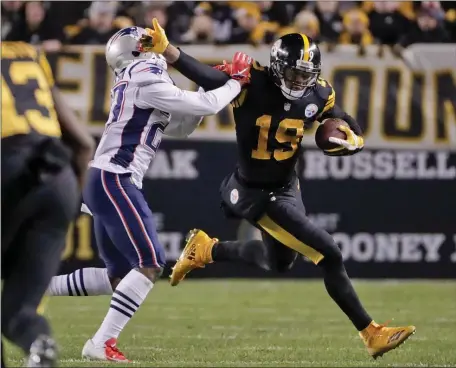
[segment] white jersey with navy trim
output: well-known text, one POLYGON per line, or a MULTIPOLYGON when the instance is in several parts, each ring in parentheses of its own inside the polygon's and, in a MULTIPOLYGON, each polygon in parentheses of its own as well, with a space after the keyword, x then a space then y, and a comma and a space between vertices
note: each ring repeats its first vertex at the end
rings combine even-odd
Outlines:
POLYGON ((230 80, 223 86, 215 90, 207 92, 202 91, 194 92, 182 90, 176 86, 161 63, 154 59, 137 61, 129 65, 124 71, 119 74, 111 91, 111 108, 107 123, 93 160, 90 166, 115 173, 131 173, 134 184, 141 188, 144 175, 153 159, 162 139, 163 134, 181 137, 186 137, 197 127, 203 116, 215 114, 232 101, 239 93, 241 88, 239 83, 234 80, 230 80))

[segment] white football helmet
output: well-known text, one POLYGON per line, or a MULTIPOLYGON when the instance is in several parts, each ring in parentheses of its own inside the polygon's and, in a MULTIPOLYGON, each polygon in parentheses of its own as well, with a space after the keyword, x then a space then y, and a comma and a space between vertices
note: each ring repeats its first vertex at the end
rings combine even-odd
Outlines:
POLYGON ((163 56, 150 52, 143 52, 139 41, 142 36, 148 34, 144 28, 134 26, 132 27, 123 28, 111 37, 106 46, 105 54, 107 63, 115 73, 116 75, 127 66, 131 63, 137 60, 148 59, 152 59, 162 69, 167 70, 167 66, 166 61, 163 56))

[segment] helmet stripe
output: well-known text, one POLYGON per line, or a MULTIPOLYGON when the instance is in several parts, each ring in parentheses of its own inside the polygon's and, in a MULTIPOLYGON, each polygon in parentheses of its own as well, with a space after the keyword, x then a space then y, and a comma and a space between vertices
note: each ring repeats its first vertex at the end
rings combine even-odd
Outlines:
POLYGON ((309 41, 308 37, 304 34, 300 34, 303 40, 304 46, 304 52, 303 59, 304 61, 308 61, 309 59, 309 41))

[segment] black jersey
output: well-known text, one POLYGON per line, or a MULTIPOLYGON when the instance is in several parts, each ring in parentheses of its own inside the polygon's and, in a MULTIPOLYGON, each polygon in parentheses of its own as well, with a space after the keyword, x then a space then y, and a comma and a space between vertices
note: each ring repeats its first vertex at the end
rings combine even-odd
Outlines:
MULTIPOLYGON (((249 185, 261 188, 279 187, 289 182, 294 175, 295 166, 301 147, 304 130, 309 127, 317 120, 322 121, 327 118, 339 118, 346 121, 352 130, 358 135, 362 134, 360 127, 354 119, 335 104, 335 93, 333 88, 326 80, 319 78, 309 94, 302 98, 295 100, 288 100, 273 82, 268 69, 254 62, 251 71, 251 82, 233 102, 239 158, 238 169, 241 179, 249 185)), ((180 56, 173 66, 184 75, 206 90, 211 90, 222 86, 231 78, 224 73, 200 62, 180 50, 180 56)))
POLYGON ((296 100, 287 99, 269 77, 267 68, 261 67, 258 63, 254 63, 251 73, 251 83, 239 96, 233 103, 239 158, 239 174, 245 181, 256 185, 279 186, 289 181, 293 175, 300 150, 304 129, 309 128, 315 120, 334 107, 335 99, 335 93, 330 84, 323 79, 319 79, 317 84, 306 97, 296 100))

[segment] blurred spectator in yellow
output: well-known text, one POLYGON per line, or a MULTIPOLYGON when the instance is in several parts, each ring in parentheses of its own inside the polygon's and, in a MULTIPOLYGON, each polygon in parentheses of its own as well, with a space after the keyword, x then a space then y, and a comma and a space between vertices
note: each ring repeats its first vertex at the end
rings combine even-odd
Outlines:
POLYGON ((280 37, 286 34, 293 33, 302 33, 313 39, 316 43, 320 41, 320 29, 319 20, 313 12, 307 10, 303 10, 296 15, 296 16, 292 26, 283 28, 279 30, 278 36, 280 37))
MULTIPOLYGON (((234 28, 236 25, 236 21, 234 18, 234 10, 229 1, 221 1, 205 2, 205 1, 199 3, 195 10, 195 16, 198 17, 204 15, 208 16, 212 18, 213 35, 212 36, 215 44, 226 44, 230 43, 234 28)), ((204 23, 205 28, 207 27, 209 22, 206 18, 202 18, 204 23)))
MULTIPOLYGON (((168 38, 171 42, 180 43, 186 43, 195 41, 198 37, 197 34, 205 33, 197 29, 198 27, 204 29, 206 24, 201 24, 201 27, 192 19, 194 14, 195 1, 143 1, 141 5, 136 7, 134 17, 136 20, 135 24, 144 28, 151 27, 153 18, 157 18, 160 25, 164 28, 168 38), (185 33, 186 37, 182 38, 185 33), (172 18, 172 22, 168 21, 172 18)), ((204 36, 200 39, 207 39, 204 36)), ((205 23, 204 19, 200 22, 205 23)))
POLYGON ((47 3, 49 7, 47 10, 47 16, 57 25, 65 31, 65 27, 77 24, 80 21, 86 17, 87 10, 90 6, 92 2, 90 1, 85 1, 79 0, 77 1, 48 1, 47 3))
MULTIPOLYGON (((339 1, 339 10, 342 15, 351 10, 359 7, 360 1, 347 1, 343 0, 345 1, 339 1)), ((382 1, 384 0, 379 0, 382 1)))
POLYGON ((188 31, 190 27, 194 14, 194 10, 196 6, 196 1, 175 1, 167 7, 166 12, 168 20, 173 20, 167 22, 166 29, 166 33, 170 42, 181 43, 181 39, 182 35, 188 31))
MULTIPOLYGON (((337 8, 339 13, 343 15, 348 11, 359 7, 361 1, 350 1, 346 0, 340 1, 336 1, 338 4, 337 8)), ((315 11, 315 10, 319 2, 326 2, 326 0, 321 0, 316 1, 301 1, 303 2, 297 1, 291 3, 293 3, 300 4, 301 2, 301 10, 308 10, 316 12, 315 11)))
POLYGON ((76 27, 67 31, 71 33, 69 39, 69 43, 72 44, 82 45, 87 44, 106 44, 110 37, 123 27, 131 26, 132 22, 125 18, 122 18, 122 24, 117 25, 115 22, 117 9, 117 3, 113 1, 93 1, 88 10, 88 20, 84 20, 76 27))
MULTIPOLYGON (((419 4, 419 2, 409 1, 398 1, 398 5, 397 10, 399 13, 405 17, 410 20, 414 20, 415 18, 415 12, 414 8, 416 4, 419 4)), ((378 1, 363 1, 361 8, 366 14, 368 14, 375 9, 375 4, 377 4, 387 2, 383 0, 381 1, 376 0, 378 1)))
POLYGON ((277 1, 259 1, 255 3, 257 4, 261 13, 261 17, 263 21, 269 22, 273 22, 277 23, 281 26, 285 26, 289 25, 292 21, 292 16, 287 10, 285 2, 277 1))
POLYGON ((152 26, 152 22, 153 18, 157 18, 160 25, 167 31, 168 21, 167 7, 169 4, 169 2, 161 1, 143 1, 140 7, 138 8, 140 13, 135 25, 137 25, 146 28, 152 26))
POLYGON ((20 22, 23 15, 21 10, 23 3, 22 1, 1 1, 1 39, 5 40, 12 29, 14 24, 20 22))
POLYGON ((278 32, 279 26, 277 22, 269 22, 261 20, 261 13, 257 3, 250 3, 236 9, 235 14, 235 18, 237 23, 237 27, 233 28, 232 34, 229 42, 235 44, 249 43, 257 45, 265 43, 267 44, 271 43, 275 40, 277 30, 278 32))
POLYGON ((397 1, 376 1, 374 4, 373 10, 368 13, 370 24, 370 29, 373 36, 380 44, 394 45, 398 41, 399 37, 407 32, 411 24, 410 20, 403 15, 399 10, 400 3, 397 1))
POLYGON ((450 38, 448 33, 444 27, 444 21, 441 16, 443 12, 440 5, 434 3, 430 6, 425 5, 421 5, 417 12, 417 21, 408 32, 399 39, 398 46, 401 47, 406 47, 415 43, 443 43, 450 42, 450 38))
POLYGON ((189 30, 180 37, 181 43, 187 43, 204 44, 208 43, 210 44, 214 42, 214 21, 209 15, 205 14, 200 14, 193 17, 190 24, 189 30))
POLYGON ((445 25, 449 32, 451 41, 456 43, 456 9, 450 9, 446 12, 445 19, 445 25))
POLYGON ((46 17, 46 10, 44 7, 45 3, 38 1, 31 1, 24 4, 25 17, 13 25, 11 32, 7 35, 7 40, 12 41, 22 41, 37 45, 41 45, 45 51, 56 51, 60 49, 62 44, 61 42, 64 38, 64 34, 60 27, 54 22, 46 17))
POLYGON ((369 30, 369 19, 365 13, 361 10, 356 8, 346 12, 343 17, 344 32, 340 35, 339 42, 342 44, 355 44, 365 46, 373 44, 374 40, 372 35, 369 30))
POLYGON ((325 41, 338 41, 339 36, 343 29, 342 20, 339 10, 339 2, 335 1, 317 1, 315 7, 314 12, 319 21, 321 39, 325 41))

